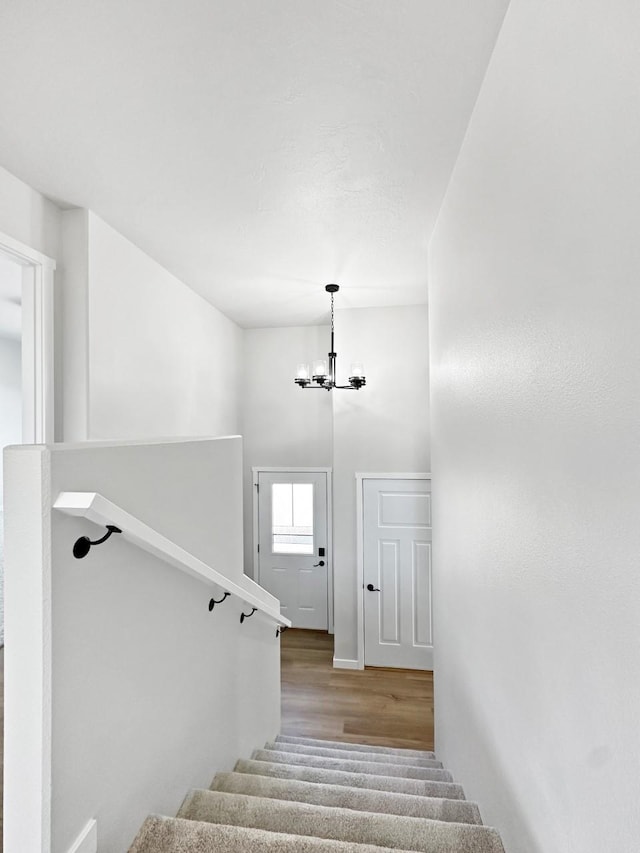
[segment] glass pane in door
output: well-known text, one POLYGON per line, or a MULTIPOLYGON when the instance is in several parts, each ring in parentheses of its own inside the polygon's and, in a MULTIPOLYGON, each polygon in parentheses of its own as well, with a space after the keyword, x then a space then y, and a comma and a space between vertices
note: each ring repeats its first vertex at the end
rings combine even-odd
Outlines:
POLYGON ((272 552, 278 554, 312 555, 314 551, 313 534, 313 483, 273 483, 272 488, 272 552))

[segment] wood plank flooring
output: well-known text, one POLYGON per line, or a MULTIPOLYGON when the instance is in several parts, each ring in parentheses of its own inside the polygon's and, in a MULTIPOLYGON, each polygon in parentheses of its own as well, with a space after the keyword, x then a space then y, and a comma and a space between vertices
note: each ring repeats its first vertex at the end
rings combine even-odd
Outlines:
POLYGON ((363 671, 334 669, 332 664, 333 654, 333 636, 325 632, 290 629, 281 637, 282 732, 287 734, 396 747, 433 750, 433 673, 425 671, 367 668, 363 671))

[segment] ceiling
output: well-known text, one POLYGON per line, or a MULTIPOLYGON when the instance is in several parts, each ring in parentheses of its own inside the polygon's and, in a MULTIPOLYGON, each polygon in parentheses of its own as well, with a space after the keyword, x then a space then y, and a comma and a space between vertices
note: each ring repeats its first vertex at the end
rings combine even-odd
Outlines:
POLYGON ((60 204, 90 208, 243 327, 308 324, 327 319, 326 282, 339 282, 338 307, 399 305, 426 302, 426 247, 509 0, 106 0, 2 0, 0 14, 0 164, 60 204))

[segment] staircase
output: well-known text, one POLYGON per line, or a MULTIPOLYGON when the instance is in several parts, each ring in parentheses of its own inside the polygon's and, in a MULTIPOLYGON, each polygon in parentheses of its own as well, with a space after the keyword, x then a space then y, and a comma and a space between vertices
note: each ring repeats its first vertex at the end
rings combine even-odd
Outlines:
POLYGON ((217 773, 209 790, 194 790, 189 793, 175 818, 154 815, 147 818, 128 853, 261 853, 268 850, 287 853, 383 853, 389 849, 427 853, 505 853, 497 831, 483 826, 477 804, 466 801, 462 789, 431 752, 319 740, 292 736, 280 736, 252 754, 251 760, 239 760, 233 772, 217 773))

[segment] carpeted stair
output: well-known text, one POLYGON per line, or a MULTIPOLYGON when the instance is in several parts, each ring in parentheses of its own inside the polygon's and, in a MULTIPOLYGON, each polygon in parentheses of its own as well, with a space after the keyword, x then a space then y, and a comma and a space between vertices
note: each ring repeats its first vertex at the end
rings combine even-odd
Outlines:
POLYGON ((238 761, 233 772, 217 773, 209 790, 190 791, 175 818, 152 815, 146 820, 128 853, 261 853, 268 850, 285 853, 386 853, 390 850, 429 853, 505 853, 496 830, 483 826, 477 805, 466 801, 462 790, 432 753, 329 741, 283 735, 252 754, 252 759, 238 761))

